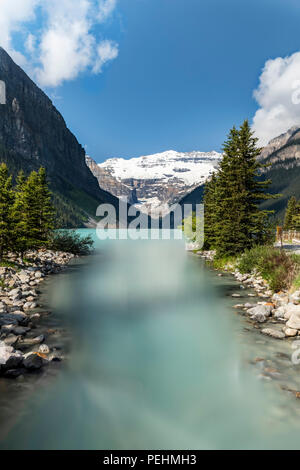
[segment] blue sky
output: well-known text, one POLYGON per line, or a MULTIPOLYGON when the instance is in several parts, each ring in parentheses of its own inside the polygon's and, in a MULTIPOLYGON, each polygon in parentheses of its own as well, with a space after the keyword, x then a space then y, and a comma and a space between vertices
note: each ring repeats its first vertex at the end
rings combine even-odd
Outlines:
MULTIPOLYGON (((300 75, 299 38, 300 9, 295 0, 121 0, 105 0, 112 7, 108 15, 91 26, 90 32, 96 41, 92 47, 109 40, 109 47, 90 60, 101 60, 96 71, 92 65, 79 64, 71 77, 52 76, 54 58, 40 45, 38 35, 50 14, 34 6, 40 0, 28 0, 30 10, 9 33, 9 43, 4 43, 18 60, 17 54, 22 53, 19 63, 24 59, 24 66, 30 74, 37 78, 64 117, 68 125, 91 156, 99 162, 109 157, 130 157, 159 152, 169 149, 181 151, 200 150, 220 150, 229 128, 247 118, 252 122, 257 110, 259 110, 254 126, 262 140, 267 140, 300 120, 299 106, 290 105, 291 91, 300 75), (36 70, 40 62, 43 66, 43 73, 36 70), (256 101, 252 93, 258 88, 256 101), (26 51, 21 45, 26 38, 26 51), (49 73, 53 80, 49 85, 49 73)), ((69 62, 62 59, 63 65, 69 62)))

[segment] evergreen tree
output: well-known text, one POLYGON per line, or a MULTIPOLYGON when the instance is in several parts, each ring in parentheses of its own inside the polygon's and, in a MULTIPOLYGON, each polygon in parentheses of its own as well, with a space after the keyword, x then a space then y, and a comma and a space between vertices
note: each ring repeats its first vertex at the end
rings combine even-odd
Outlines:
POLYGON ((12 237, 14 229, 13 224, 12 211, 12 207, 14 199, 14 195, 12 185, 12 180, 11 176, 9 176, 7 167, 5 164, 1 164, 0 167, 0 260, 4 259, 3 258, 4 254, 12 248, 12 237))
POLYGON ((218 182, 216 174, 213 174, 210 180, 206 182, 204 193, 204 206, 205 210, 204 225, 204 235, 205 233, 204 242, 204 249, 208 250, 214 247, 215 243, 215 238, 217 206, 217 184, 218 182))
POLYGON ((45 168, 41 167, 38 173, 38 177, 39 183, 38 188, 38 192, 40 203, 40 215, 41 237, 46 243, 49 239, 49 235, 53 230, 55 226, 55 217, 56 213, 52 201, 52 195, 49 189, 47 179, 46 172, 45 168))
POLYGON ((261 151, 257 146, 257 140, 253 135, 248 122, 246 120, 238 131, 235 127, 230 131, 228 138, 223 147, 223 157, 217 173, 214 178, 213 183, 209 183, 204 197, 206 220, 205 227, 209 245, 216 249, 218 256, 228 256, 237 254, 255 245, 266 242, 270 236, 270 228, 268 224, 268 216, 270 211, 259 211, 259 204, 264 200, 275 196, 264 193, 271 181, 261 181, 259 169, 263 166, 256 160, 261 151))
POLYGON ((26 233, 28 247, 33 248, 38 248, 47 245, 50 234, 54 227, 54 209, 51 200, 51 194, 48 188, 45 171, 42 167, 38 173, 34 171, 30 174, 24 185, 22 197, 24 230, 26 233))
POLYGON ((286 230, 290 230, 294 227, 292 227, 292 223, 293 219, 296 214, 297 202, 296 198, 294 196, 290 198, 288 202, 286 212, 285 211, 284 228, 286 230))
POLYGON ((15 194, 14 203, 12 209, 13 218, 14 224, 13 243, 14 251, 20 254, 22 261, 25 253, 29 247, 29 233, 27 225, 24 217, 25 211, 25 207, 24 192, 26 183, 26 179, 23 171, 22 170, 18 173, 15 189, 15 194))
POLYGON ((300 230, 300 200, 296 205, 294 211, 293 216, 292 214, 291 228, 295 230, 300 230))

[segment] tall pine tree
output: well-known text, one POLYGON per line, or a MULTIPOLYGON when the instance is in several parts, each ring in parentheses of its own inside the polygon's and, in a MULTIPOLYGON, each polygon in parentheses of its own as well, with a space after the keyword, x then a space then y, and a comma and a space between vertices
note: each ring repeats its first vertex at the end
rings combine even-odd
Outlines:
POLYGON ((295 197, 293 196, 289 199, 285 214, 284 225, 284 229, 287 230, 291 230, 293 227, 293 219, 296 214, 297 205, 297 201, 295 197))
POLYGON ((54 227, 54 209, 51 200, 51 194, 48 188, 45 169, 41 168, 38 173, 34 171, 30 174, 24 185, 23 190, 22 198, 24 230, 26 233, 29 248, 38 248, 44 246, 46 246, 49 239, 49 236, 54 227))
POLYGON ((300 202, 299 200, 295 208, 294 213, 292 217, 292 221, 291 223, 292 229, 297 230, 297 231, 300 230, 300 202))
POLYGON ((26 221, 24 217, 25 211, 25 207, 24 192, 26 183, 26 179, 23 171, 22 170, 18 173, 15 189, 15 196, 13 205, 12 210, 14 225, 13 241, 14 251, 20 254, 21 259, 23 260, 24 254, 29 247, 29 230, 27 226, 26 221))
POLYGON ((264 243, 270 236, 270 229, 268 223, 268 216, 270 211, 259 211, 259 204, 264 200, 275 196, 264 193, 271 181, 262 181, 260 171, 262 167, 257 158, 261 151, 257 146, 257 140, 253 135, 248 122, 246 120, 238 131, 235 127, 230 131, 228 138, 223 147, 223 157, 218 170, 213 180, 213 184, 209 183, 205 195, 204 201, 206 205, 205 210, 206 218, 205 229, 209 244, 216 249, 218 256, 230 256, 241 252, 257 244, 264 243))
POLYGON ((14 200, 14 194, 12 186, 12 179, 9 175, 7 166, 3 162, 0 166, 0 260, 2 260, 5 253, 14 247, 12 247, 13 234, 14 230, 12 212, 12 208, 14 200))
POLYGON ((208 250, 214 247, 215 243, 216 227, 217 218, 216 220, 217 208, 217 188, 218 180, 216 174, 213 174, 210 180, 206 182, 204 193, 204 205, 205 209, 204 226, 204 249, 208 250))

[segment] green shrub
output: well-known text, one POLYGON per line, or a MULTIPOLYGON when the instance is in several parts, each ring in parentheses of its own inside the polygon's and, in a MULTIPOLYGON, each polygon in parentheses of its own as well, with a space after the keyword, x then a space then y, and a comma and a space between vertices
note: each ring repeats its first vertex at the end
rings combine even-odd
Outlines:
POLYGON ((237 258, 233 256, 229 256, 227 257, 215 257, 213 261, 213 267, 218 270, 224 270, 228 268, 226 267, 231 267, 233 270, 236 264, 237 258))
POLYGON ((61 251, 71 253, 75 255, 87 255, 91 252, 93 245, 93 241, 90 235, 85 237, 81 237, 75 230, 60 230, 53 232, 48 248, 55 251, 61 251))
POLYGON ((300 289, 300 274, 298 274, 298 275, 294 281, 293 284, 293 288, 296 290, 300 289))
POLYGON ((300 257, 295 255, 289 255, 286 251, 270 246, 258 246, 245 252, 239 260, 238 263, 238 268, 241 273, 250 273, 255 270, 259 272, 264 279, 268 282, 271 289, 276 292, 277 291, 290 288, 300 271, 300 257))

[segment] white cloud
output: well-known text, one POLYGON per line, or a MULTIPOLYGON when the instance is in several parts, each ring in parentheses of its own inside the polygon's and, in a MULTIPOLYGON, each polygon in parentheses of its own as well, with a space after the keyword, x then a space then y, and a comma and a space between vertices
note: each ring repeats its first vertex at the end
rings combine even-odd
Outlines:
POLYGON ((284 58, 279 57, 273 60, 268 60, 265 64, 264 68, 260 77, 259 87, 254 91, 254 96, 260 107, 253 118, 253 129, 258 137, 261 145, 265 145, 268 141, 286 131, 294 125, 300 125, 300 52, 297 52, 292 55, 284 58))
POLYGON ((99 10, 98 13, 97 17, 99 22, 103 22, 107 20, 107 19, 111 14, 115 8, 116 6, 116 1, 118 0, 99 0, 98 5, 99 10))
POLYGON ((40 0, 0 0, 0 45, 7 50, 20 65, 24 65, 26 62, 24 55, 14 49, 12 45, 12 38, 14 33, 21 31, 26 23, 34 19, 35 15, 35 10, 40 0))
POLYGON ((115 59, 118 54, 118 45, 111 41, 105 40, 98 40, 95 26, 107 20, 116 6, 116 0, 65 0, 0 0, 0 43, 13 57, 16 62, 23 66, 41 86, 56 87, 65 81, 74 79, 82 72, 89 70, 95 73, 100 73, 105 62, 115 59), (25 51, 21 52, 13 49, 13 42, 14 34, 22 32, 25 37, 25 51), (40 9, 43 19, 43 23, 34 24, 36 33, 32 34, 28 29, 28 22, 34 20, 38 8, 40 9))
POLYGON ((114 59, 118 56, 118 46, 115 42, 108 40, 104 40, 98 45, 97 50, 98 57, 93 68, 93 73, 97 73, 101 72, 103 65, 107 62, 114 59))
POLYGON ((30 54, 34 54, 36 50, 36 45, 37 39, 33 34, 29 33, 26 39, 25 44, 26 51, 30 54))

